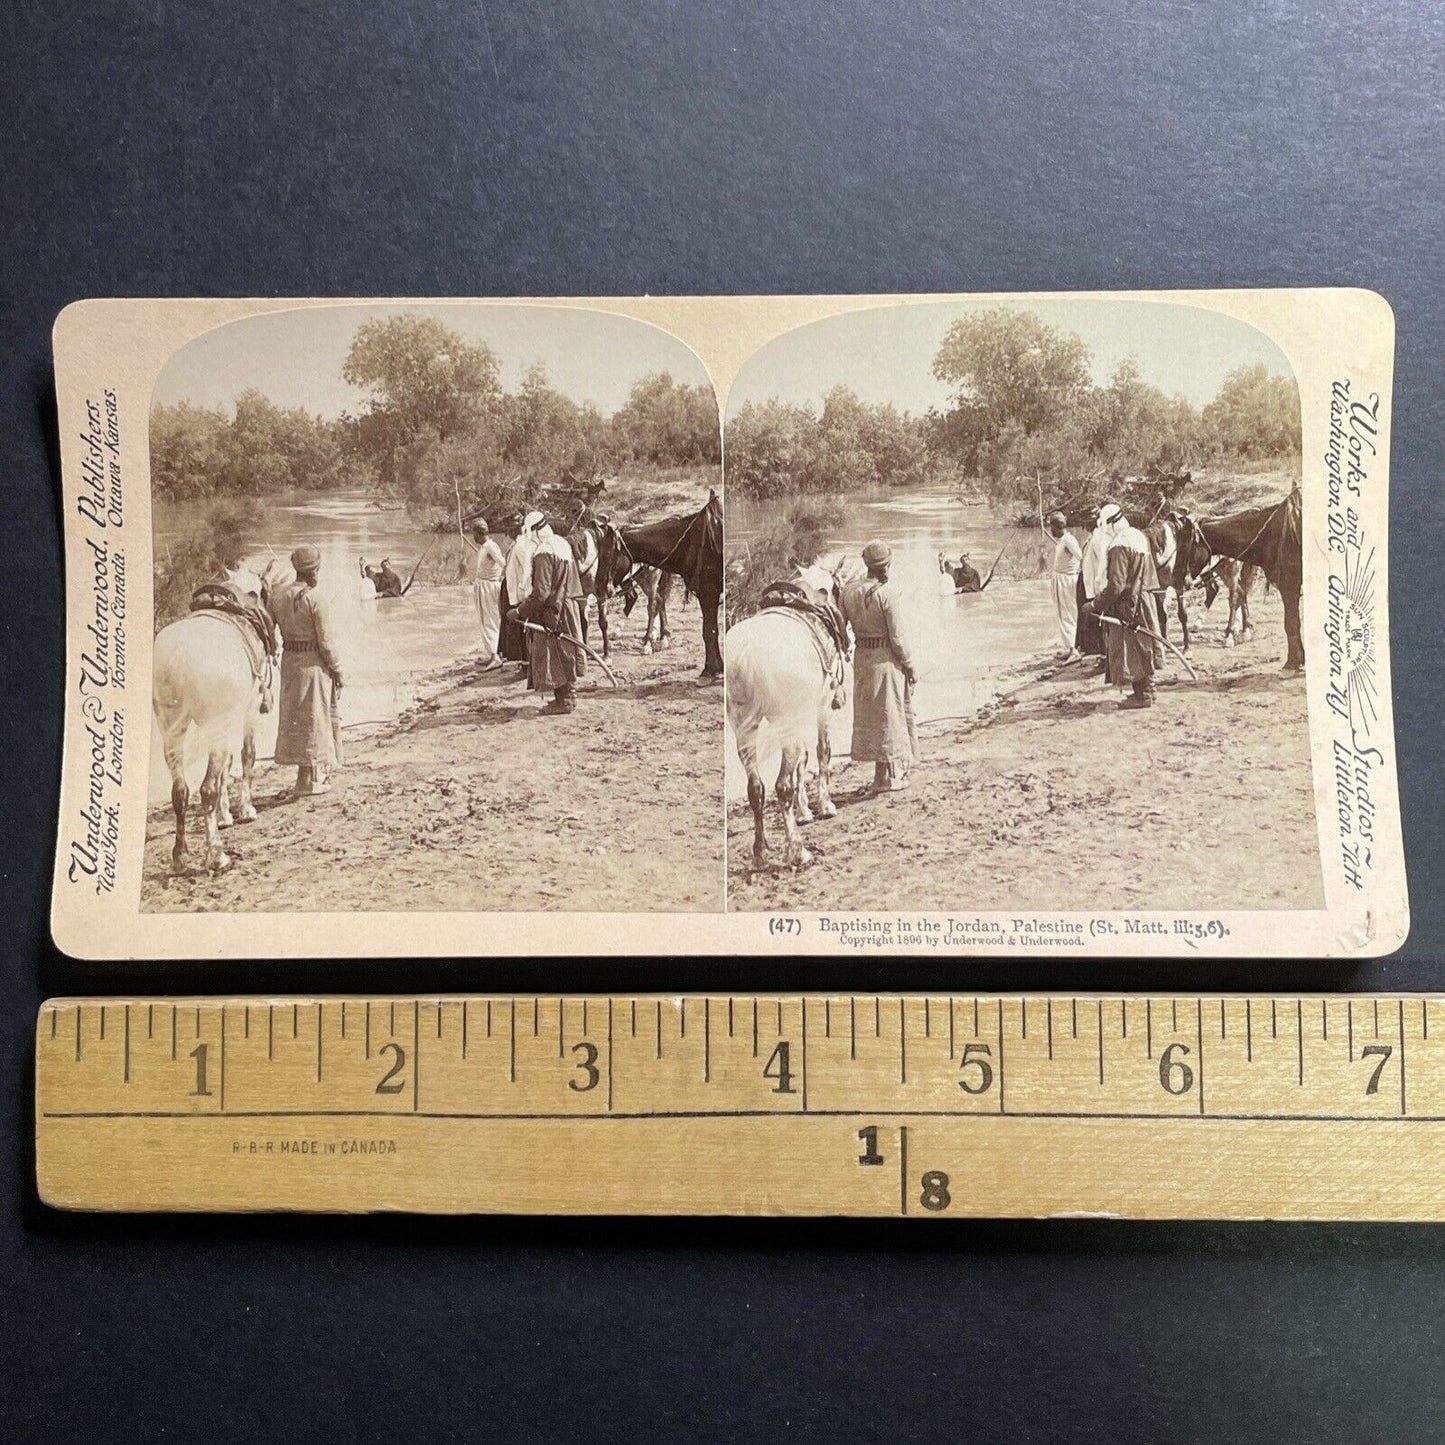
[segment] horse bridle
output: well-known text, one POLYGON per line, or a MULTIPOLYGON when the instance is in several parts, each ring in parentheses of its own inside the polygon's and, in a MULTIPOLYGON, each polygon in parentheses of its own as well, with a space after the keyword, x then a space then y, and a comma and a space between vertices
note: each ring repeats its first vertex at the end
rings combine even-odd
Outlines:
MULTIPOLYGON (((703 520, 709 509, 711 500, 693 516, 676 543, 659 563, 646 565, 655 566, 659 571, 666 570, 667 565, 681 548, 699 522, 703 520)), ((640 564, 636 560, 625 540, 621 526, 609 523, 616 543, 627 560, 629 576, 640 564)))
MULTIPOLYGON (((1290 502, 1291 492, 1269 509, 1258 531, 1242 551, 1247 554, 1255 545, 1271 523, 1278 512, 1290 502)), ((1224 553, 1217 553, 1204 530, 1203 522, 1190 516, 1189 521, 1213 555, 1224 556, 1224 553)), ((1263 563, 1253 563, 1246 555, 1231 559, 1263 567, 1263 563)), ((1196 582, 1202 579, 1211 570, 1216 567, 1218 563, 1211 562, 1196 582)))

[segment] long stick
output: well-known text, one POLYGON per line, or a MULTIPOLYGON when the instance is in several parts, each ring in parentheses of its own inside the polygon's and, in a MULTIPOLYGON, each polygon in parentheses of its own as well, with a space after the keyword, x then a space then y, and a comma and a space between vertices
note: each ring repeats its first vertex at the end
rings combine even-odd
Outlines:
POLYGON ((435 543, 435 536, 426 547, 414 566, 409 577, 400 594, 403 598, 410 589, 419 569, 435 543))
POLYGON ((593 650, 585 644, 560 632, 555 632, 530 621, 523 621, 522 627, 570 644, 579 649, 594 660, 602 669, 615 688, 621 685, 608 664, 593 650))
POLYGON ((982 592, 993 578, 997 565, 1015 537, 1011 533, 995 558, 989 572, 980 585, 979 591, 982 592))
MULTIPOLYGON (((1183 665, 1193 680, 1198 681, 1198 674, 1183 653, 1165 638, 1140 624, 1136 624, 1134 629, 1158 642, 1169 650, 1183 665)), ((1100 614, 1099 619, 1101 623, 1122 627, 1128 626, 1119 619, 1100 614)))

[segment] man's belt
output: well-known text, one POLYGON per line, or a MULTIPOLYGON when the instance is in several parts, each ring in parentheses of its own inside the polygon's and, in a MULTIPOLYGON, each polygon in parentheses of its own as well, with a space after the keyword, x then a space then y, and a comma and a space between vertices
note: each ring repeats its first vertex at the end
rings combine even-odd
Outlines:
POLYGON ((314 652, 318 650, 316 641, 283 639, 286 650, 294 653, 305 652, 314 652))
POLYGON ((889 638, 883 637, 857 637, 854 644, 859 648, 884 648, 892 646, 889 638))

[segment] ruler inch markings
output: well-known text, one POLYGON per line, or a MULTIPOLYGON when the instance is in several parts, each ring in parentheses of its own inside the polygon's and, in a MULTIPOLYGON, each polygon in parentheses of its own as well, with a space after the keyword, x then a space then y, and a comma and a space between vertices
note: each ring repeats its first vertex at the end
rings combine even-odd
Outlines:
POLYGON ((1445 1050, 1428 1048, 1431 995, 1078 995, 1066 991, 975 996, 981 1040, 992 1044, 995 1099, 960 1097, 957 1055, 968 1040, 967 1000, 919 994, 755 995, 753 1012, 794 1044, 796 1095, 733 1065, 748 1055, 745 1019, 725 1049, 713 1035, 712 996, 522 995, 508 999, 507 1079, 498 1074, 503 1045, 474 1048, 468 1005, 485 997, 85 998, 47 1002, 36 1015, 37 1165, 43 1200, 66 1208, 398 1210, 565 1213, 897 1213, 916 1218, 1104 1212, 1143 1218, 1445 1219, 1445 1050), (563 1059, 572 1016, 606 1053, 591 1081, 552 1062, 550 1042, 519 1048, 518 1012, 556 998, 563 1059), (379 1099, 354 1012, 376 1005, 399 1046, 411 1010, 411 1087, 399 1098, 379 1099), (859 1167, 858 1126, 886 1124, 868 1150, 886 1155, 890 1136, 899 1152, 897 1205, 859 1167), (173 1060, 179 1061, 178 1018, 184 1013, 197 1038, 189 1065, 151 1069, 166 1051, 154 1017, 171 1008, 173 1060), (343 1158, 353 1133, 405 1155, 405 1167, 386 1173, 343 1158), (305 1180, 290 1161, 257 1161, 256 1148, 284 1153, 300 1127, 323 1155, 305 1180), (656 1066, 643 1040, 619 1050, 640 1007, 654 1007, 656 1066), (315 1009, 305 1046, 276 1039, 276 1015, 289 1011, 296 1041, 302 1009, 315 1009), (880 1044, 858 1053, 856 1010, 872 999, 880 1044), (427 1064, 427 1101, 421 1100, 422 1033, 446 1044, 427 1064), (590 1146, 568 1130, 585 1119, 615 1129, 590 1146), (1269 1009, 1269 1033, 1255 1056, 1254 1004, 1269 1009), (1368 1008, 1362 1050, 1354 1048, 1354 1002, 1368 1008), (1398 1053, 1395 1090, 1377 1067, 1392 1045, 1398 1053), (1335 1001, 1347 1003, 1345 1036, 1329 1027, 1335 1001), (831 1015, 848 1000, 848 1051, 831 1015), (458 1171, 454 1161, 474 1154, 497 1167, 458 1171), (250 1028, 255 1009, 267 1010, 265 1047, 250 1028), (1095 1008, 1095 1029, 1079 1033, 1080 1006, 1095 1008), (449 1040, 446 1008, 459 1007, 458 1042, 449 1040), (1229 1026, 1237 1002, 1245 1002, 1245 1029, 1229 1026), (1195 1098, 1179 1089, 1188 1058, 1195 1098), (240 1142, 221 1129, 252 1120, 240 1142), (604 1181, 587 1192, 590 1158, 604 1181), (1104 1025, 1117 998, 1119 1035, 1104 1025), (1288 1012, 1295 1013, 1295 1049, 1288 1050, 1288 1012), (898 1020, 881 1030, 884 999, 898 1020), (1234 1168, 1210 1167, 1236 1149, 1234 1168), (96 1149, 116 1165, 95 1170, 96 1149), (218 1147, 235 1163, 216 1168, 218 1147), (481 1067, 455 1067, 474 1053, 481 1067))

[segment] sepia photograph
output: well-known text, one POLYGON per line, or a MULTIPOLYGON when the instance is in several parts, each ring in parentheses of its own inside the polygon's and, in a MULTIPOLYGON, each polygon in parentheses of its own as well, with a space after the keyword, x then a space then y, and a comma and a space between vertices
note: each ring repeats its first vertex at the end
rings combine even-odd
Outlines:
POLYGON ((68 704, 53 913, 57 940, 81 956, 842 955, 859 949, 1337 956, 1387 951, 1409 929, 1396 789, 1387 600, 1392 317, 1378 295, 1340 290, 1106 294, 309 300, 86 300, 66 308, 55 327, 67 539, 68 704))
POLYGON ((1325 906, 1301 634, 1303 464, 1299 389, 1288 359, 1260 329, 1194 306, 1127 300, 1029 300, 982 305, 931 302, 854 311, 790 331, 759 350, 738 373, 725 415, 729 894, 732 909, 1318 909, 1325 906))
POLYGON ((156 381, 149 417, 154 574, 154 716, 141 907, 150 910, 687 911, 722 907, 722 698, 718 616, 722 579, 719 412, 711 383, 695 353, 661 329, 608 312, 533 306, 375 305, 311 308, 251 317, 206 333, 177 352, 156 381))

